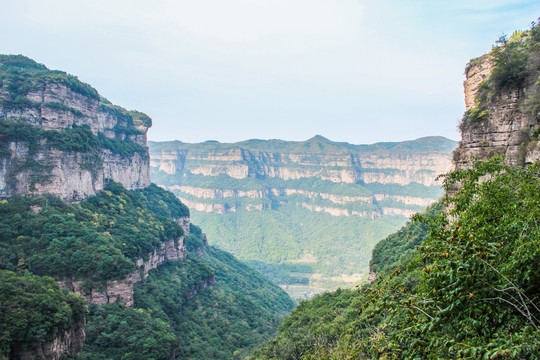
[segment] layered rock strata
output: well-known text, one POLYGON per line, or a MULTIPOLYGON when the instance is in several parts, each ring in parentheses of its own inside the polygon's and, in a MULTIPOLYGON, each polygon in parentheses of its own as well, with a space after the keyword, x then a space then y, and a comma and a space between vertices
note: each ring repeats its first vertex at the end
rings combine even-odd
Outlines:
POLYGON ((33 345, 29 350, 21 347, 13 349, 11 355, 11 359, 24 360, 33 360, 38 359, 57 360, 64 359, 68 356, 72 356, 77 354, 82 350, 84 341, 85 339, 84 322, 77 322, 69 329, 63 332, 54 338, 52 342, 46 343, 40 342, 33 345))
MULTIPOLYGON (((36 129, 34 133, 50 134, 83 127, 104 142, 110 141, 110 146, 86 151, 80 148, 81 138, 68 139, 57 136, 63 143, 49 145, 49 138, 16 139, 0 132, 0 141, 5 152, 0 157, 0 196, 9 197, 18 194, 38 195, 49 193, 68 201, 80 201, 102 190, 106 180, 120 182, 126 189, 139 189, 148 186, 150 182, 146 134, 151 122, 150 118, 140 112, 128 111, 110 103, 89 86, 66 74, 52 71, 35 63, 28 69, 23 68, 14 70, 1 62, 10 57, 3 57, 0 61, 0 74, 4 75, 0 90, 0 122, 19 124, 29 129, 36 129), (118 150, 123 147, 130 147, 132 151, 118 150), (23 82, 18 89, 12 84, 23 82)), ((17 134, 20 138, 29 134, 17 134)))
POLYGON ((317 212, 324 212, 334 216, 355 216, 375 218, 385 215, 409 216, 434 201, 437 197, 433 191, 415 191, 419 195, 411 196, 406 189, 399 188, 412 185, 429 189, 441 186, 436 180, 436 176, 451 170, 451 153, 455 143, 447 139, 435 137, 400 143, 385 143, 370 145, 354 145, 334 142, 319 136, 303 142, 296 142, 252 140, 234 144, 223 144, 215 142, 188 144, 179 142, 161 143, 150 143, 151 169, 156 182, 176 194, 187 205, 195 211, 223 213, 241 211, 262 211, 275 208, 292 201, 299 207, 317 212), (369 191, 366 187, 379 185, 398 187, 392 193, 369 191), (330 191, 317 191, 309 184, 322 180, 330 191), (348 187, 344 192, 327 185, 332 183, 348 187))
MULTIPOLYGON (((149 255, 147 259, 137 259, 136 264, 137 270, 131 273, 123 279, 108 281, 101 286, 94 286, 90 288, 85 287, 84 281, 71 278, 58 279, 57 281, 61 287, 66 289, 86 298, 88 304, 104 305, 117 302, 122 303, 127 307, 133 306, 133 286, 148 276, 149 271, 158 267, 166 261, 177 261, 185 258, 187 253, 182 237, 175 239, 171 239, 161 244, 160 248, 155 250, 149 255)), ((180 223, 189 229, 189 218, 183 216, 180 223)))
POLYGON ((527 163, 534 163, 540 159, 540 147, 537 133, 540 126, 540 107, 530 106, 532 100, 537 99, 539 88, 536 76, 532 72, 520 88, 506 88, 492 95, 482 109, 483 113, 482 119, 473 123, 467 121, 468 112, 478 109, 479 103, 478 95, 481 90, 481 84, 486 84, 489 80, 494 67, 492 54, 487 54, 479 58, 470 61, 465 71, 466 79, 464 84, 466 113, 460 126, 462 134, 462 139, 453 156, 455 169, 469 168, 472 164, 472 159, 486 160, 495 155, 504 154, 507 164, 522 166, 527 163))

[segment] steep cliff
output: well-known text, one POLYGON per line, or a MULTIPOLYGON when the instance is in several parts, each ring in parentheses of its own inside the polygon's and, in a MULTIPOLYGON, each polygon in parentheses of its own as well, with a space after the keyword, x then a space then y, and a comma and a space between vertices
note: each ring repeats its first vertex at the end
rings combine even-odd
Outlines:
POLYGON ((72 76, 60 71, 52 70, 23 56, 0 55, 0 196, 9 197, 18 194, 40 195, 46 193, 54 194, 67 201, 80 201, 102 190, 107 179, 119 182, 129 189, 144 188, 150 184, 146 133, 151 124, 151 119, 144 114, 134 111, 128 111, 107 101, 98 94, 96 90, 72 76))
POLYGON ((460 125, 462 139, 454 154, 455 169, 471 167, 471 159, 486 160, 494 155, 504 154, 508 165, 522 165, 540 160, 539 134, 540 130, 540 60, 538 40, 540 33, 536 28, 526 32, 517 32, 508 40, 502 37, 490 53, 476 59, 471 60, 466 69, 465 94, 466 111, 460 125))
POLYGON ((451 154, 456 142, 440 137, 433 137, 398 143, 381 143, 370 145, 357 145, 333 142, 319 135, 306 141, 294 142, 275 140, 252 140, 231 144, 224 144, 213 141, 196 144, 188 144, 180 142, 149 143, 151 158, 151 174, 156 183, 173 192, 192 209, 194 220, 205 228, 211 242, 248 261, 280 284, 295 296, 352 283, 364 276, 371 249, 377 240, 393 231, 411 215, 435 201, 443 193, 435 178, 451 168, 451 154))

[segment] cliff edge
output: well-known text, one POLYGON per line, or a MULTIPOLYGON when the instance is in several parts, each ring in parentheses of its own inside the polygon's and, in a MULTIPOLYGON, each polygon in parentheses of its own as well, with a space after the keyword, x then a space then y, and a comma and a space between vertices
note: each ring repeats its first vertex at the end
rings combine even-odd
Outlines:
POLYGON ((515 32, 509 40, 502 36, 490 53, 470 61, 465 70, 466 80, 464 84, 466 111, 459 126, 463 140, 453 154, 454 169, 471 168, 473 158, 480 160, 486 160, 495 155, 505 154, 506 163, 519 166, 538 161, 540 157, 539 135, 540 129, 540 30, 535 26, 529 31, 515 32))
POLYGON ((57 70, 52 70, 22 55, 0 55, 0 197, 10 197, 16 194, 38 195, 49 193, 68 201, 80 201, 102 190, 108 179, 120 183, 127 189, 140 189, 150 185, 148 150, 146 144, 146 134, 152 120, 145 114, 135 111, 128 111, 111 103, 99 95, 95 89, 80 81, 76 77, 57 70))

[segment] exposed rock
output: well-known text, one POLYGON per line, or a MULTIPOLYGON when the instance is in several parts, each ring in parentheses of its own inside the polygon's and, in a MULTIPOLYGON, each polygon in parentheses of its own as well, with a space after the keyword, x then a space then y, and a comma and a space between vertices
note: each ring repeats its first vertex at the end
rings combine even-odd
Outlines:
POLYGON ((488 78, 493 68, 493 62, 488 54, 487 54, 479 58, 472 60, 467 66, 465 70, 466 80, 464 83, 465 99, 465 107, 467 111, 470 110, 476 106, 476 95, 479 89, 479 85, 488 78))
POLYGON ((184 232, 184 235, 189 235, 190 233, 190 217, 188 216, 184 216, 186 217, 181 217, 177 219, 174 219, 182 228, 184 232))
POLYGON ((368 284, 373 282, 376 279, 376 275, 377 276, 375 271, 373 270, 371 270, 369 274, 368 280, 368 284))
POLYGON ((36 151, 29 151, 28 145, 20 142, 8 142, 7 147, 11 156, 0 158, 0 196, 9 197, 18 194, 38 195, 48 193, 58 196, 67 201, 80 201, 103 189, 105 181, 109 179, 121 183, 126 189, 140 189, 150 185, 149 164, 149 157, 146 145, 146 133, 148 129, 144 122, 139 122, 125 110, 114 106, 103 99, 83 95, 62 84, 52 82, 44 84, 42 88, 31 90, 26 96, 27 104, 14 107, 5 105, 3 101, 11 98, 7 88, 0 88, 0 119, 16 121, 38 127, 42 129, 59 131, 76 126, 87 126, 95 136, 100 133, 111 139, 135 142, 144 150, 122 155, 114 153, 107 149, 94 149, 90 152, 63 151, 43 146, 36 151))
POLYGON ((65 358, 65 356, 72 356, 77 354, 82 350, 85 337, 84 326, 84 322, 76 322, 70 329, 63 332, 49 343, 37 343, 29 349, 16 348, 12 350, 11 359, 16 360, 33 360, 37 359, 44 360, 59 360, 65 358))
POLYGON ((186 296, 189 300, 190 299, 194 297, 203 290, 209 287, 211 287, 215 285, 215 276, 213 275, 203 280, 202 280, 197 287, 193 288, 191 288, 188 292, 186 296))
MULTIPOLYGON (((355 216, 377 218, 384 215, 407 216, 437 200, 434 192, 424 197, 380 193, 372 194, 365 190, 352 191, 356 183, 359 190, 366 184, 377 184, 406 186, 415 183, 428 187, 441 185, 436 179, 437 175, 448 172, 451 168, 451 153, 455 142, 442 138, 428 138, 402 143, 359 145, 332 142, 321 137, 316 137, 305 142, 290 142, 275 140, 254 140, 233 144, 210 143, 188 144, 178 142, 150 144, 151 161, 150 166, 155 175, 155 181, 178 196, 180 200, 194 210, 201 212, 213 212, 221 214, 240 211, 263 211, 269 209, 277 209, 291 198, 299 196, 309 201, 292 200, 299 206, 311 211, 325 212, 334 216, 355 216), (315 179, 349 186, 345 193, 365 193, 365 196, 311 190, 309 185, 315 179), (263 181, 253 190, 243 188, 241 180, 246 179, 246 184, 252 184, 260 179, 272 185, 273 178, 288 182, 282 186, 267 186, 263 181), (231 181, 222 186, 220 176, 233 178, 241 181, 231 181), (307 185, 296 185, 300 179, 308 179, 307 185)), ((325 184, 326 188, 332 189, 331 185, 325 184)))
MULTIPOLYGON (((155 269, 167 260, 176 261, 185 258, 187 253, 183 241, 183 237, 175 240, 171 239, 163 243, 160 248, 149 255, 147 260, 139 259, 135 262, 138 270, 131 273, 123 279, 108 281, 100 287, 94 286, 90 288, 86 288, 83 281, 71 278, 57 279, 60 286, 86 298, 88 304, 92 304, 101 305, 118 302, 122 303, 129 307, 133 306, 133 285, 147 277, 150 270, 155 269)), ((189 224, 189 219, 182 219, 189 224)))
MULTIPOLYGON (((540 160, 540 150, 538 146, 538 140, 531 139, 531 135, 540 127, 540 112, 533 113, 525 106, 528 98, 537 92, 536 79, 526 81, 524 87, 519 89, 504 89, 488 101, 486 108, 487 114, 483 120, 472 124, 462 123, 460 127, 462 131, 462 139, 459 146, 455 151, 453 156, 454 168, 459 169, 471 167, 473 157, 479 160, 486 160, 495 155, 504 154, 508 164, 515 165, 522 165, 540 160)), ((471 110, 477 106, 475 101, 479 88, 479 84, 490 77, 493 66, 490 53, 470 62, 466 70, 466 80, 464 84, 466 109, 471 110)))
POLYGON ((194 149, 171 150, 162 150, 152 149, 151 156, 151 167, 158 171, 162 171, 168 174, 181 174, 188 172, 192 174, 208 176, 216 176, 223 174, 238 179, 242 179, 250 177, 266 177, 290 180, 314 177, 338 183, 355 183, 361 181, 368 183, 393 183, 404 185, 415 182, 428 186, 436 185, 435 179, 436 175, 446 172, 452 167, 449 152, 441 151, 434 151, 420 154, 402 153, 346 153, 339 153, 327 155, 316 154, 319 161, 307 161, 308 156, 299 154, 258 152, 253 150, 237 149, 206 149, 199 151, 195 146, 194 149))

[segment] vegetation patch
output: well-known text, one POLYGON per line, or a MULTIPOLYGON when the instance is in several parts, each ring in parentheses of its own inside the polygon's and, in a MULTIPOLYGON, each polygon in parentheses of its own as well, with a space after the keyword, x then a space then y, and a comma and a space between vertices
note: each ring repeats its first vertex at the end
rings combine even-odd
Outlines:
POLYGON ((73 276, 77 279, 88 279, 95 282, 102 282, 112 279, 120 279, 135 269, 134 262, 139 258, 145 258, 165 240, 177 238, 183 234, 182 228, 175 222, 152 212, 139 199, 136 192, 125 190, 119 183, 110 183, 98 194, 78 204, 69 204, 53 197, 45 196, 36 198, 16 197, 3 201, 0 205, 0 269, 17 270, 28 270, 35 274, 62 277, 73 276), (38 214, 33 210, 36 206, 40 208, 38 214))
POLYGON ((52 278, 38 276, 28 273, 16 273, 0 269, 0 358, 6 359, 12 358, 14 350, 27 350, 41 343, 48 343, 68 330, 76 323, 83 321, 85 312, 84 300, 73 293, 61 290, 58 285, 52 278))

